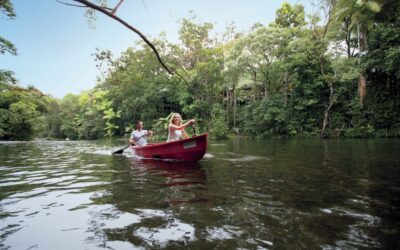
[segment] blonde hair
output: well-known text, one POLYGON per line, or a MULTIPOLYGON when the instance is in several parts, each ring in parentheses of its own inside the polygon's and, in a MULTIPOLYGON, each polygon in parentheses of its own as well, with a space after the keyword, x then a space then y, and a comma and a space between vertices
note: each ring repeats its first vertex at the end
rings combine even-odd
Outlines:
POLYGON ((174 121, 174 117, 177 115, 179 115, 181 119, 180 118, 178 126, 182 125, 182 116, 178 113, 173 113, 173 114, 170 119, 169 124, 173 124, 176 125, 172 122, 174 121))

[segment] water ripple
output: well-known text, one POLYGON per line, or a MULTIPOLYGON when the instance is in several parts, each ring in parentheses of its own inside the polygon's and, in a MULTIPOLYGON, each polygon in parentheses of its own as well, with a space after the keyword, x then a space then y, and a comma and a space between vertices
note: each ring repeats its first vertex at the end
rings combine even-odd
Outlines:
POLYGON ((376 248, 398 249, 399 223, 398 217, 400 190, 398 183, 400 176, 398 158, 390 158, 400 150, 399 144, 360 142, 341 143, 326 141, 308 142, 269 141, 259 144, 242 140, 212 143, 204 159, 198 163, 175 163, 134 158, 129 151, 120 156, 110 156, 114 149, 119 149, 124 142, 105 141, 0 143, 0 249, 157 249, 161 248, 176 249, 366 249, 376 248))

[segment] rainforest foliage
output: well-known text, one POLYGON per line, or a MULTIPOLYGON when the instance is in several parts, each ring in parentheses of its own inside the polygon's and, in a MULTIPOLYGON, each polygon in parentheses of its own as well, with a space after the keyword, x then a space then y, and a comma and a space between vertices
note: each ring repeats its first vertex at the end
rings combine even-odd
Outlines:
MULTIPOLYGON (((182 20, 179 32, 180 42, 176 44, 166 41, 164 33, 152 40, 166 64, 177 73, 171 76, 160 65, 150 48, 142 42, 138 42, 116 57, 108 51, 97 51, 96 58, 100 74, 96 87, 77 95, 70 94, 59 100, 43 94, 33 87, 23 88, 17 85, 11 71, 0 70, 0 138, 22 140, 37 136, 50 138, 93 139, 125 135, 131 132, 136 120, 143 120, 146 128, 155 130, 162 137, 167 134, 162 121, 172 112, 180 112, 185 119, 197 118, 196 131, 208 131, 213 138, 223 138, 233 132, 259 138, 282 137, 330 137, 400 137, 400 15, 400 2, 396 0, 321 0, 319 12, 325 15, 306 15, 303 6, 284 3, 276 12, 276 20, 268 25, 256 24, 247 32, 236 32, 235 25, 229 25, 224 34, 212 36, 214 29, 211 23, 198 23, 195 17, 191 16, 182 20)), ((0 36, 0 53, 16 53, 15 45, 0 36)), ((13 9, 1 8, 5 14, 13 14, 13 9)))

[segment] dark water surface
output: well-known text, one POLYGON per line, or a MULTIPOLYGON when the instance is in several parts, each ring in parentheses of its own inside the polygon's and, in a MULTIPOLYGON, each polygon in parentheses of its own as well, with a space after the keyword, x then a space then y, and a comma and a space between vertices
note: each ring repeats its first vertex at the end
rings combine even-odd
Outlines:
POLYGON ((399 237, 400 233, 400 140, 311 140, 291 141, 279 140, 259 142, 236 139, 228 141, 212 141, 204 159, 195 164, 176 164, 160 161, 140 160, 128 153, 117 156, 110 155, 113 150, 123 147, 123 142, 50 142, 0 143, 0 249, 152 249, 157 248, 180 249, 400 249, 399 237))

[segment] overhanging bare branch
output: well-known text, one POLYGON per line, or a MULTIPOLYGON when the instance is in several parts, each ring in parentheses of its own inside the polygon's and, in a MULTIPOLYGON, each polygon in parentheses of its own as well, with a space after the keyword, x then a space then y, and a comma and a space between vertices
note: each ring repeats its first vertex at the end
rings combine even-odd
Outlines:
POLYGON ((112 11, 111 14, 115 15, 115 14, 120 6, 124 0, 120 0, 120 1, 112 11))
POLYGON ((89 8, 87 6, 81 5, 72 4, 63 2, 64 1, 57 0, 56 1, 60 3, 68 6, 78 7, 89 8))
MULTIPOLYGON (((86 0, 72 0, 79 3, 87 7, 91 8, 104 14, 117 21, 141 37, 141 38, 151 49, 153 51, 162 67, 170 74, 173 75, 174 73, 167 66, 163 61, 160 56, 159 53, 153 44, 149 41, 145 35, 122 19, 117 16, 113 14, 113 10, 109 11, 109 8, 103 7, 86 0)), ((123 2, 121 0, 119 4, 123 2)), ((118 6, 114 9, 116 10, 118 6)))

